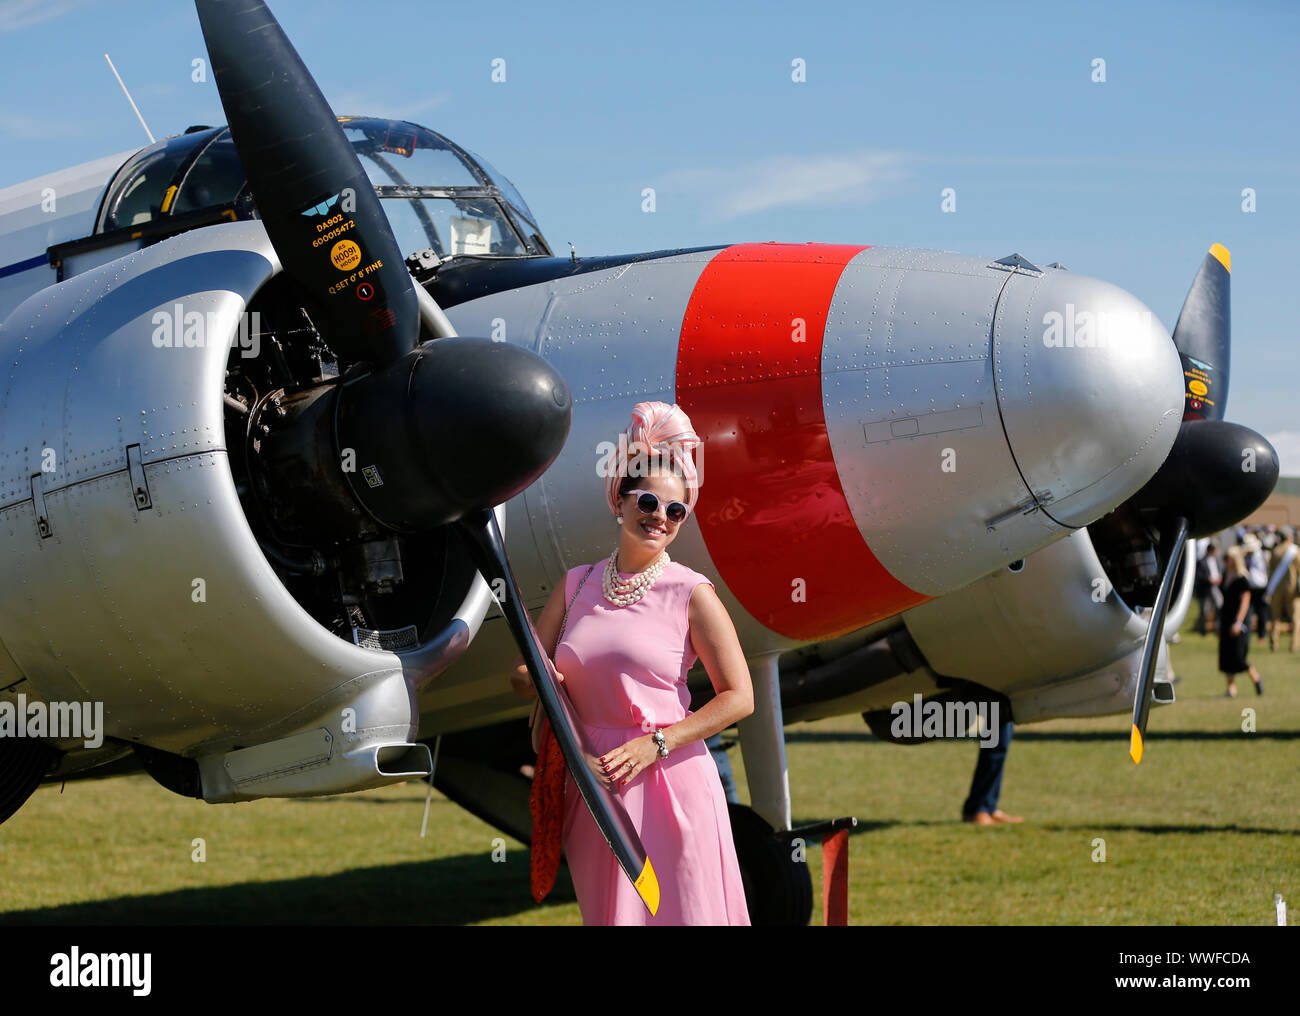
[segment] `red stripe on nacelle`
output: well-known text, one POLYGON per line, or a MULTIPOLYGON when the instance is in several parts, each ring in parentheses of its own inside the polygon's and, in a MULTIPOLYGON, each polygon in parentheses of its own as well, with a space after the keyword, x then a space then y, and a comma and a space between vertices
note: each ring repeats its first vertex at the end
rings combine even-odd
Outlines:
POLYGON ((833 460, 822 401, 821 358, 827 313, 844 266, 866 246, 772 244, 734 245, 715 256, 701 274, 684 314, 676 372, 676 397, 704 442, 700 493, 695 513, 713 562, 732 593, 765 627, 792 638, 815 640, 840 635, 928 599, 889 575, 863 540, 853 518, 833 460))

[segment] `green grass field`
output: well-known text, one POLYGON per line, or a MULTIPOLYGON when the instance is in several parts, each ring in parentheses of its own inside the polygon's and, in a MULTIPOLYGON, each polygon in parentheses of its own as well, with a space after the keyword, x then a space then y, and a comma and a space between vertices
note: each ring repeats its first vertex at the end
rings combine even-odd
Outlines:
MULTIPOLYGON (((983 829, 958 821, 977 749, 967 741, 899 748, 873 739, 858 716, 789 727, 789 763, 796 824, 851 814, 860 820, 850 845, 850 922, 854 924, 1166 924, 1263 925, 1275 922, 1273 894, 1281 891, 1295 914, 1300 905, 1300 656, 1251 647, 1267 693, 1258 700, 1246 679, 1235 702, 1223 699, 1213 641, 1187 632, 1173 652, 1179 702, 1152 712, 1145 761, 1137 768, 1127 759, 1127 717, 1058 721, 1018 728, 1008 759, 1001 806, 1028 819, 1024 825, 983 829), (1256 733, 1241 732, 1245 708, 1256 709, 1256 733), (1105 862, 1092 860, 1103 839, 1105 862)), ((171 795, 143 775, 42 788, 0 831, 0 924, 421 923, 454 924, 581 924, 566 874, 543 907, 528 895, 528 851, 434 793, 427 838, 418 837, 427 787, 420 783, 325 799, 212 806, 171 795), (195 839, 202 839, 207 860, 194 861, 195 839)), ((821 850, 809 849, 817 901, 813 921, 820 924, 821 850)), ((744 787, 739 751, 732 752, 739 782, 744 787)))

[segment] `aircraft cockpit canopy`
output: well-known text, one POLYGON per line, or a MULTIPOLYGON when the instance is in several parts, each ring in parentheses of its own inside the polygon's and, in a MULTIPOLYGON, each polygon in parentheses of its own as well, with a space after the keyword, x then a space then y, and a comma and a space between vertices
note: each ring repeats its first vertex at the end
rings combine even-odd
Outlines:
MULTIPOLYGON (((340 123, 377 193, 404 256, 431 248, 441 257, 464 255, 513 257, 551 254, 530 209, 515 187, 485 161, 436 133, 410 122, 357 117, 339 117, 340 123)), ((98 235, 120 231, 165 232, 168 219, 179 229, 200 225, 204 219, 257 217, 228 128, 196 128, 145 148, 122 167, 108 187, 96 229, 98 235)))

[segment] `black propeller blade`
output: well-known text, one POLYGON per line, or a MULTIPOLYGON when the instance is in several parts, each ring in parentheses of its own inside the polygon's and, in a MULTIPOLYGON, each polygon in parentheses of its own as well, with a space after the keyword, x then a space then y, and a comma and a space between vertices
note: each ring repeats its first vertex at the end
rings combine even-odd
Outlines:
POLYGON ((278 23, 261 0, 195 0, 218 91, 259 214, 286 273, 300 283, 315 304, 321 334, 339 356, 351 361, 391 362, 416 346, 420 324, 413 284, 380 202, 338 121, 278 23))
POLYGON ((1179 316, 1173 335, 1173 341, 1180 355, 1185 379, 1185 403, 1184 420, 1219 420, 1223 418, 1228 388, 1230 357, 1230 252, 1218 243, 1212 245, 1197 273, 1179 316))
POLYGON ((478 570, 490 583, 494 578, 503 580, 505 592, 501 607, 520 648, 567 765, 583 798, 620 865, 637 890, 651 914, 657 913, 660 891, 656 875, 637 832, 620 799, 606 791, 596 775, 598 767, 594 756, 578 735, 578 725, 546 659, 528 613, 523 606, 492 511, 483 511, 459 521, 458 527, 466 536, 478 570))
POLYGON ((1156 532, 1171 534, 1164 540, 1170 547, 1152 609, 1135 692, 1129 756, 1138 764, 1142 759, 1151 690, 1174 579, 1187 538, 1205 537, 1239 521, 1263 504, 1275 486, 1279 472, 1278 456, 1267 440, 1249 428, 1224 421, 1230 356, 1230 254, 1222 245, 1214 244, 1202 263, 1183 306, 1173 337, 1185 374, 1185 404, 1183 422, 1170 453, 1160 469, 1126 504, 1153 522, 1156 532))
POLYGON ((1144 744, 1144 735, 1150 709, 1150 692, 1160 647, 1163 642, 1163 631, 1174 579, 1188 534, 1188 521, 1179 517, 1174 523, 1174 536, 1149 623, 1135 694, 1130 743, 1130 756, 1136 764, 1141 762, 1144 744))

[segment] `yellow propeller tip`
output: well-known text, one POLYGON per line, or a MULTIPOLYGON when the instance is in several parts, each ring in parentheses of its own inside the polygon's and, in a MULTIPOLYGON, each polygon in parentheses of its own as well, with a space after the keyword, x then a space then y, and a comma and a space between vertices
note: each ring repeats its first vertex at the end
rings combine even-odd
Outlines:
POLYGON ((652 915, 656 915, 660 900, 660 889, 654 870, 650 861, 647 856, 642 872, 633 884, 652 915))
POLYGON ((1210 248, 1209 253, 1217 259, 1230 274, 1231 271, 1231 255, 1229 250, 1221 244, 1215 243, 1210 248))
POLYGON ((1143 753, 1143 737, 1136 725, 1133 725, 1131 730, 1130 749, 1130 756, 1135 764, 1140 764, 1143 753))

